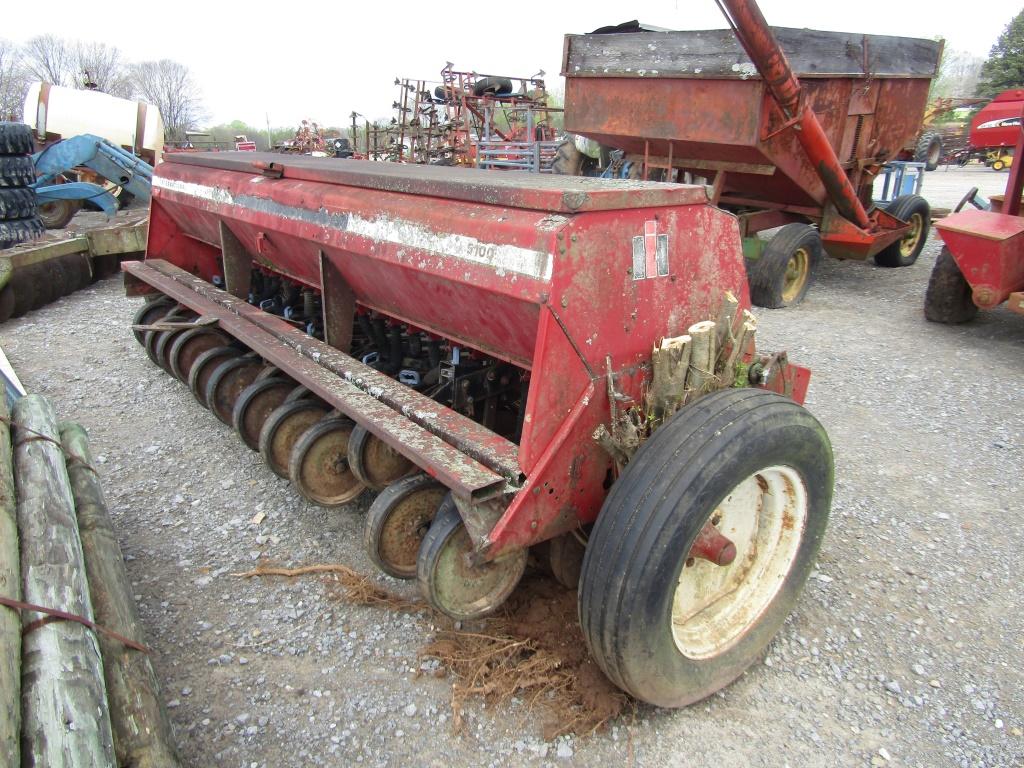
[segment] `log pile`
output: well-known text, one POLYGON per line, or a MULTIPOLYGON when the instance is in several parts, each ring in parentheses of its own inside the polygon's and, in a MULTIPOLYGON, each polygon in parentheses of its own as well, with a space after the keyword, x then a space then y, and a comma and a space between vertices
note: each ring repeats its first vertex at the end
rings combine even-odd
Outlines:
POLYGON ((756 357, 756 317, 747 310, 739 311, 739 302, 733 294, 726 292, 716 320, 706 320, 693 324, 684 335, 661 339, 652 351, 650 381, 643 403, 625 409, 618 404, 625 398, 616 392, 610 359, 608 363, 608 391, 611 414, 611 426, 599 425, 592 437, 615 461, 620 471, 650 433, 682 407, 713 391, 736 386, 747 386, 748 362, 756 357))
POLYGON ((140 768, 179 767, 168 720, 159 700, 154 673, 143 639, 121 554, 91 459, 85 430, 74 424, 58 425, 52 407, 44 398, 32 394, 17 401, 9 418, 5 401, 0 399, 0 750, 0 764, 14 766, 136 766, 140 768))

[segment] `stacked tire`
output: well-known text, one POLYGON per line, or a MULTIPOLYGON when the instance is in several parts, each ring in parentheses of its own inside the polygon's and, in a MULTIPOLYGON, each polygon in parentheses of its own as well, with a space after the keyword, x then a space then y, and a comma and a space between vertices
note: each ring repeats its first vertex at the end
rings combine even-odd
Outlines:
MULTIPOLYGON (((30 186, 36 178, 31 155, 34 147, 31 129, 25 124, 0 122, 0 251, 35 239, 43 234, 44 227, 38 215, 36 193, 30 186)), ((8 282, 0 291, 0 322, 23 315, 30 310, 39 307, 90 283, 92 272, 88 257, 83 253, 16 267, 8 282)))

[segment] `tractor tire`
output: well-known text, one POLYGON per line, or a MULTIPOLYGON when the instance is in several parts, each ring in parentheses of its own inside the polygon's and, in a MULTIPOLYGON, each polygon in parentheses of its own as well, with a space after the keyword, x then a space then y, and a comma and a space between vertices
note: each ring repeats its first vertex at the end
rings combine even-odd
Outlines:
POLYGON ((11 122, 0 122, 0 155, 31 155, 34 151, 34 142, 31 128, 27 124, 11 122))
POLYGON ((0 155, 0 188, 19 188, 28 186, 35 181, 35 167, 31 156, 0 155))
POLYGON ((886 212, 912 225, 910 232, 899 241, 888 246, 873 257, 877 266, 890 268, 909 266, 916 262, 926 242, 931 223, 929 203, 919 195, 904 195, 893 200, 886 208, 886 212))
POLYGON ((752 302, 759 307, 778 308, 792 306, 802 301, 814 280, 823 251, 819 232, 809 225, 798 223, 792 223, 784 226, 775 234, 762 251, 760 258, 746 263, 752 302))
POLYGON ((502 77, 486 77, 476 81, 473 86, 472 91, 475 96, 480 97, 485 95, 502 96, 511 94, 513 89, 513 85, 510 79, 502 77))
POLYGON ((764 390, 747 388, 717 391, 678 412, 652 435, 640 448, 611 489, 590 534, 582 568, 578 604, 581 627, 594 659, 612 682, 635 697, 661 707, 681 707, 711 695, 738 677, 759 658, 791 611, 812 568, 827 524, 834 481, 833 453, 823 426, 807 411, 791 400, 764 390), (734 541, 733 558, 720 564, 692 555, 698 535, 709 529, 734 541))
POLYGON ((936 170, 942 158, 942 138, 940 134, 933 132, 924 132, 919 138, 915 148, 914 157, 914 162, 925 163, 925 171, 932 171, 936 170))
POLYGON ((951 324, 963 323, 971 320, 978 314, 978 308, 973 302, 971 289, 948 248, 944 245, 937 258, 929 279, 925 297, 924 310, 926 319, 932 322, 951 324))
POLYGON ((35 190, 28 188, 22 188, 8 189, 0 188, 0 220, 20 219, 33 217, 36 213, 37 206, 35 190))
POLYGON ((551 169, 553 174, 572 176, 583 176, 589 164, 593 163, 592 159, 580 152, 570 137, 561 141, 556 150, 556 154, 551 169))
POLYGON ((33 240, 41 236, 44 232, 44 228, 38 217, 33 217, 0 221, 0 249, 8 248, 15 245, 33 240))
POLYGON ((61 229, 65 228, 80 208, 80 201, 68 200, 53 200, 38 204, 38 215, 46 229, 61 229))

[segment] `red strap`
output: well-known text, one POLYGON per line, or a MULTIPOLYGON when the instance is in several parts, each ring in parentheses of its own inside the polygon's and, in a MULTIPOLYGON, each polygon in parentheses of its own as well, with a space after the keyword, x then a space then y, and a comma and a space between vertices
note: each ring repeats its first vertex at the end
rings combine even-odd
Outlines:
POLYGON ((22 630, 22 636, 55 620, 65 620, 79 623, 97 632, 101 633, 117 641, 126 646, 147 654, 152 652, 147 647, 137 642, 105 628, 84 617, 67 612, 15 600, 0 596, 0 604, 21 611, 29 611, 47 614, 44 618, 33 621, 25 625, 22 630))

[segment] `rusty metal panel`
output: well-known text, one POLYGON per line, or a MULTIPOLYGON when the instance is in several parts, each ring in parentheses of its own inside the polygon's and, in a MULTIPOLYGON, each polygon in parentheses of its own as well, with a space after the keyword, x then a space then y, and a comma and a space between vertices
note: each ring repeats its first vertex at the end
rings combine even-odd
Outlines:
POLYGON ((321 162, 321 158, 250 152, 217 152, 213 153, 174 153, 167 156, 164 162, 252 174, 264 179, 263 169, 270 165, 275 168, 272 177, 455 200, 558 213, 660 206, 702 202, 705 198, 701 187, 621 180, 608 184, 607 180, 523 172, 490 173, 480 169, 423 165, 412 166, 359 160, 321 162))
POLYGON ((983 309, 989 309, 1008 299, 1012 293, 1024 289, 1024 218, 1006 214, 968 209, 936 221, 935 225, 972 290, 973 302, 983 309))
MULTIPOLYGON (((205 317, 215 317, 225 330, 265 359, 301 382, 330 404, 358 422, 457 493, 468 499, 484 499, 508 491, 511 478, 499 474, 417 422, 459 422, 459 415, 409 390, 403 399, 407 399, 406 407, 400 411, 384 400, 384 393, 355 371, 362 365, 352 359, 339 371, 336 363, 347 358, 344 354, 292 328, 279 319, 261 312, 172 265, 155 260, 146 262, 128 262, 123 265, 125 271, 146 282, 205 317), (430 412, 420 412, 411 404, 421 399, 430 412), (293 345, 290 330, 302 337, 302 346, 293 345), (239 310, 252 309, 257 316, 239 310), (285 328, 270 329, 279 324, 285 328)), ((365 374, 384 379, 393 398, 401 384, 369 368, 365 374)), ((491 446, 478 446, 478 452, 495 459, 491 446)), ((473 431, 487 431, 478 425, 461 417, 473 431)), ((510 476, 518 474, 516 466, 504 467, 510 476)), ((493 444, 500 440, 496 434, 487 433, 493 444)), ((462 445, 470 443, 462 433, 462 445)))

